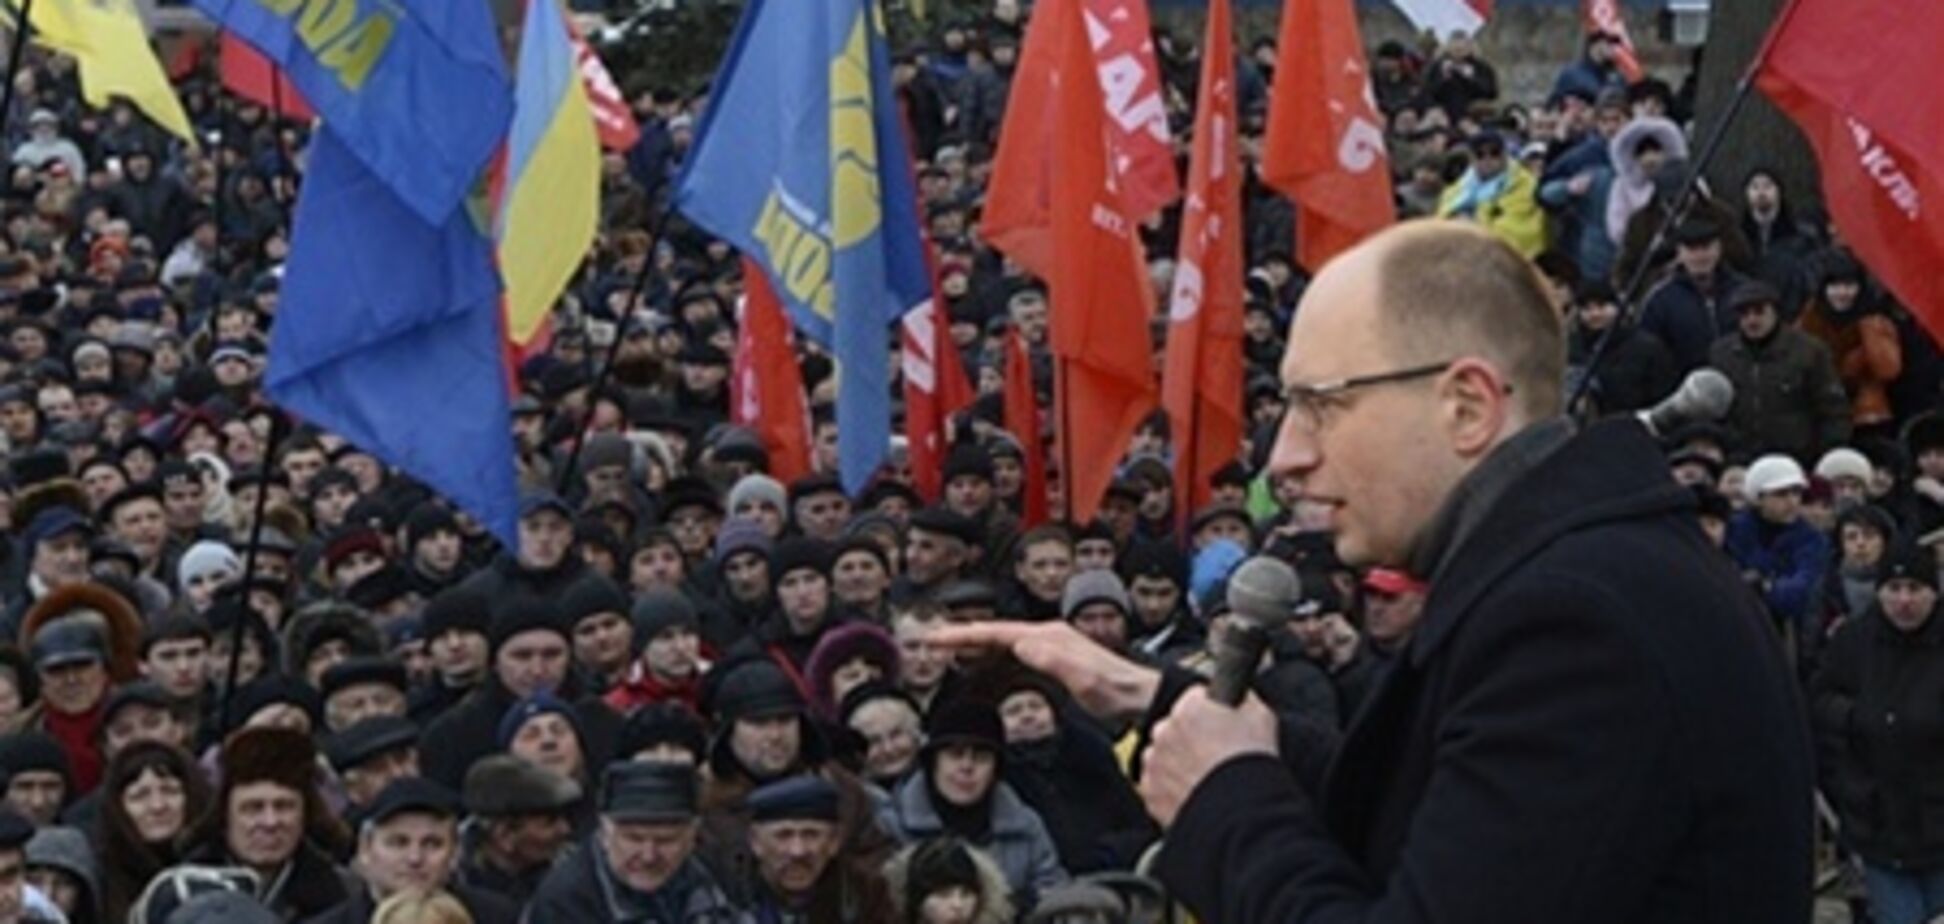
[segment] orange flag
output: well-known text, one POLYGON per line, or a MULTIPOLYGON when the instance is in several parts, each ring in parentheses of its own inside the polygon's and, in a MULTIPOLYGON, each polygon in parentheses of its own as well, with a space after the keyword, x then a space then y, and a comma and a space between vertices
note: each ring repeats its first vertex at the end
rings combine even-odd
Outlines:
POLYGON ((1058 35, 1041 23, 1057 17, 1044 11, 1057 5, 1048 4, 1034 10, 1021 50, 1000 132, 980 228, 980 236, 1031 273, 1046 280, 1052 276, 1051 229, 1052 180, 1051 167, 1054 153, 1055 75, 1058 35))
POLYGON ((1157 401, 1148 324, 1152 314, 1152 296, 1134 218, 1110 158, 1101 86, 1077 0, 1051 0, 1038 6, 1030 31, 1050 33, 1056 57, 1051 210, 1050 335, 1056 363, 1057 427, 1068 520, 1082 524, 1092 519, 1135 430, 1157 401))
POLYGON ((1629 84, 1640 82, 1645 75, 1636 55, 1636 51, 1621 11, 1619 0, 1582 0, 1582 21, 1588 35, 1598 32, 1604 32, 1614 36, 1619 41, 1619 50, 1615 63, 1629 84))
POLYGON ((1242 432, 1244 265, 1242 249, 1241 167, 1236 142, 1236 110, 1229 0, 1212 0, 1209 8, 1186 197, 1181 223, 1176 273, 1171 298, 1162 396, 1175 440, 1175 495, 1182 520, 1211 501, 1210 476, 1237 456, 1242 432))
POLYGON ((1021 488, 1023 526, 1030 528, 1046 522, 1049 517, 1047 480, 1039 411, 1029 356, 1022 336, 1015 330, 1007 335, 1004 365, 1004 388, 1003 425, 1020 443, 1024 460, 1024 480, 1021 488))
POLYGON ((780 302, 762 270, 744 258, 745 293, 731 375, 731 422, 756 430, 769 454, 769 473, 787 485, 811 472, 810 424, 801 371, 792 348, 790 327, 780 302))
POLYGON ((1382 120, 1372 98, 1365 56, 1351 0, 1286 0, 1278 39, 1279 59, 1274 73, 1266 145, 1261 168, 1262 180, 1297 202, 1297 261, 1313 274, 1331 257, 1396 220, 1382 120))

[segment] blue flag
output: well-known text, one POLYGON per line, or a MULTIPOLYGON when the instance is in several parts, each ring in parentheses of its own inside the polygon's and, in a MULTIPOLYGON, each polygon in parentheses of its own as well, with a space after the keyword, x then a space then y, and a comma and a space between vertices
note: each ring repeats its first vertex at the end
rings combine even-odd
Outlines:
POLYGON ((224 28, 237 34, 284 70, 320 115, 364 164, 428 224, 440 225, 458 208, 507 131, 513 105, 490 6, 485 0, 456 0, 408 4, 378 0, 194 0, 196 6, 224 28))
POLYGON ((278 317, 272 330, 266 386, 271 398, 301 417, 340 435, 455 501, 509 546, 516 545, 518 493, 500 318, 500 285, 492 263, 491 243, 462 208, 438 225, 427 224, 360 161, 328 123, 313 136, 306 179, 300 195, 278 317))
POLYGON ((694 222, 730 242, 763 268, 798 327, 831 352, 838 366, 837 418, 841 477, 847 491, 860 491, 882 463, 890 438, 890 325, 932 296, 906 142, 889 76, 890 62, 875 0, 750 0, 712 90, 711 101, 675 192, 676 205, 694 222))

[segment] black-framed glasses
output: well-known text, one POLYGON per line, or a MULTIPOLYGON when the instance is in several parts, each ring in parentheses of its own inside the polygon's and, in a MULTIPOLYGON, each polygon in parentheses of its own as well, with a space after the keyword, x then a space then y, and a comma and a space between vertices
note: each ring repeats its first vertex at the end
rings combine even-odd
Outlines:
POLYGON ((1355 390, 1425 378, 1443 373, 1455 363, 1455 359, 1387 372, 1350 377, 1310 384, 1293 384, 1285 387, 1282 394, 1289 418, 1308 433, 1320 432, 1327 409, 1341 404, 1345 395, 1355 390))

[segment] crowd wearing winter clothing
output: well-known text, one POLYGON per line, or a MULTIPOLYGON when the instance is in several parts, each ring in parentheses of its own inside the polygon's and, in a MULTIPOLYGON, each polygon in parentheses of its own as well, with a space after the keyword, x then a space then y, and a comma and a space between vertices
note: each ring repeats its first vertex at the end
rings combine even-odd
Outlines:
MULTIPOLYGON (((187 151, 122 102, 88 106, 71 60, 30 51, 5 128, 12 171, 0 198, 0 528, 0 922, 743 922, 984 924, 1179 920, 1156 872, 1212 862, 1189 829, 1167 851, 1138 791, 1140 726, 1091 714, 1058 683, 1005 656, 953 655, 926 640, 939 625, 988 620, 1064 621, 1121 657, 1190 677, 1209 673, 1230 571, 1255 554, 1296 565, 1306 593, 1288 630, 1275 637, 1254 686, 1304 744, 1315 783, 1387 672, 1412 651, 1431 573, 1347 568, 1298 483, 1267 464, 1286 399, 1276 372, 1307 277, 1294 260, 1295 210, 1254 176, 1275 49, 1265 40, 1240 60, 1248 256, 1243 444, 1199 510, 1177 495, 1165 415, 1141 427, 1093 522, 1028 522, 1026 439, 1005 429, 1003 344, 1015 329, 1028 347, 1039 406, 1052 394, 1047 290, 980 240, 976 226, 1029 10, 998 0, 987 16, 930 24, 930 36, 897 52, 893 80, 911 132, 944 313, 977 399, 954 420, 935 499, 919 493, 902 436, 868 489, 849 494, 838 481, 833 361, 798 338, 811 415, 811 472, 785 480, 757 432, 731 423, 729 372, 742 270, 734 252, 677 217, 651 238, 707 97, 634 87, 641 142, 604 162, 601 238, 556 310, 547 347, 523 360, 512 420, 522 480, 517 543, 504 547, 463 512, 361 447, 283 414, 262 389, 308 128, 223 92, 207 69, 178 82, 206 148, 187 151)), ((1687 168, 1692 88, 1621 76, 1612 35, 1575 48, 1547 100, 1511 102, 1472 39, 1373 48, 1373 95, 1385 116, 1400 215, 1476 223, 1534 262, 1560 315, 1581 422, 1651 407, 1702 365, 1726 373, 1738 395, 1726 418, 1646 442, 1619 441, 1548 484, 1504 536, 1545 545, 1572 511, 1611 502, 1663 517, 1700 517, 1711 546, 1641 551, 1643 594, 1659 554, 1722 555, 1743 579, 1707 592, 1760 599, 1805 685, 1837 842, 1862 876, 1853 904, 1892 924, 1944 913, 1944 806, 1932 760, 1944 755, 1944 624, 1935 618, 1944 546, 1944 426, 1936 345, 1822 220, 1766 170, 1703 195, 1663 243, 1654 237, 1687 168)), ((1331 793, 1333 818, 1363 818, 1373 868, 1390 863, 1410 814, 1374 788, 1331 793)), ((1198 41, 1156 42, 1176 143, 1185 158, 1198 41)), ((1178 206, 1142 228, 1158 297, 1171 291, 1178 206)), ((1425 753, 1377 758, 1350 745, 1343 759, 1419 774, 1425 753)), ((1739 810, 1766 811, 1772 790, 1727 780, 1739 810)), ((1532 789, 1600 782, 1530 779, 1504 785, 1532 789)), ((1692 874, 1733 878, 1732 855, 1692 874)), ((1561 544, 1561 558, 1616 553, 1561 544)))

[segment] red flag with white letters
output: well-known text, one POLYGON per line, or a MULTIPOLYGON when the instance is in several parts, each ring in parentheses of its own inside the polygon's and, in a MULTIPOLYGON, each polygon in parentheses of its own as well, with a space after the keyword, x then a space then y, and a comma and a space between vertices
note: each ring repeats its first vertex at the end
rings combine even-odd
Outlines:
POLYGON ((951 416, 972 403, 973 396, 956 347, 949 337, 949 317, 934 297, 904 315, 900 326, 901 374, 905 399, 905 424, 913 487, 928 503, 938 499, 942 487, 942 462, 946 453, 951 416))
POLYGON ((1145 0, 1083 0, 1088 32, 1100 76, 1107 116, 1108 141, 1130 213, 1143 219, 1174 201, 1180 193, 1161 77, 1156 61, 1149 11, 1145 0))
POLYGON ((1261 173, 1263 181, 1293 199, 1298 207, 1298 262, 1313 274, 1330 258, 1396 220, 1383 126, 1372 96, 1366 60, 1351 0, 1287 0, 1283 12, 1261 173))
POLYGON ((1944 5, 1922 2, 1855 2, 1851 0, 1795 0, 1779 18, 1758 58, 1757 86, 1799 126, 1818 154, 1824 199, 1845 243, 1924 324, 1934 337, 1944 337, 1944 203, 1944 95, 1914 89, 1944 85, 1944 5))
POLYGON ((1209 11, 1188 180, 1170 309, 1162 394, 1175 444, 1175 495, 1182 520, 1211 501, 1210 476, 1237 456, 1242 431, 1244 267, 1242 248, 1241 166, 1237 146, 1237 118, 1229 0, 1212 0, 1209 11))
POLYGON ((627 151, 639 141, 640 129, 627 102, 604 64, 573 23, 569 16, 567 25, 575 50, 577 68, 581 76, 601 147, 610 151, 627 151))

